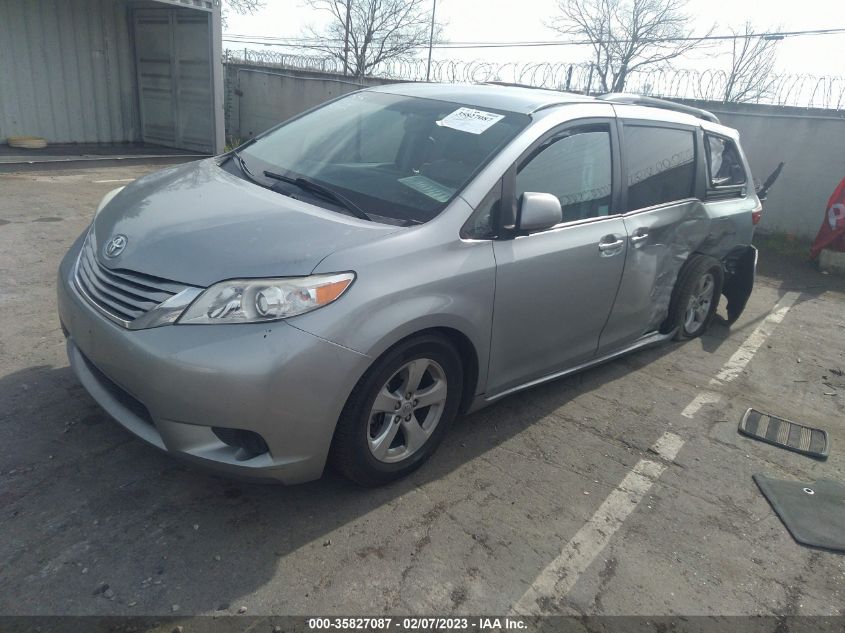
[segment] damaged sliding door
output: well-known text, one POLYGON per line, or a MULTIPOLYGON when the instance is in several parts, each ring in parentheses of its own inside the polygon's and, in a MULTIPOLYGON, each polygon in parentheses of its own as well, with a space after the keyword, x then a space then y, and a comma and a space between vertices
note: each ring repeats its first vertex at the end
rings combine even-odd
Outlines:
POLYGON ((694 197, 696 174, 695 128, 669 125, 652 122, 645 124, 625 122, 622 127, 623 173, 624 222, 627 234, 628 245, 624 271, 613 310, 600 338, 598 354, 602 355, 628 345, 647 334, 658 330, 668 314, 671 295, 681 267, 708 235, 710 222, 708 214, 701 201, 694 197))

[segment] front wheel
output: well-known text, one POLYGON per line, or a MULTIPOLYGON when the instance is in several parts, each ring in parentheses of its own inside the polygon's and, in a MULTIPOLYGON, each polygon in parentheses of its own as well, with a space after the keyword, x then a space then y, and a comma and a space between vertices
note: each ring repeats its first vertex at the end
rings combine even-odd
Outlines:
POLYGON ((377 360, 355 387, 340 417, 333 441, 330 458, 333 465, 351 480, 363 485, 378 485, 403 477, 422 464, 435 450, 457 414, 463 386, 463 377, 460 357, 454 347, 445 339, 436 335, 421 335, 401 343, 377 360))
POLYGON ((678 328, 674 339, 681 340, 694 338, 702 335, 708 328, 712 322, 717 309, 722 290, 724 275, 721 263, 712 257, 694 254, 681 271, 671 302, 665 330, 678 328))

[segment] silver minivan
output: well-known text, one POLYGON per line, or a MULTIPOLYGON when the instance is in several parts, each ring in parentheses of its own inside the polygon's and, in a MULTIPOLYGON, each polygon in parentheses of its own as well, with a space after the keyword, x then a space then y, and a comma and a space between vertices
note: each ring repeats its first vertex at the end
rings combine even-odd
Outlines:
POLYGON ((227 154, 153 173, 108 194, 61 264, 58 283, 59 313, 73 370, 94 399, 125 428, 160 449, 234 475, 296 483, 318 478, 328 461, 359 484, 379 484, 406 475, 432 454, 459 413, 476 410, 509 394, 665 340, 698 337, 709 327, 724 294, 728 323, 738 318, 753 287, 756 255, 750 239, 762 210, 736 133, 707 112, 659 100, 623 95, 591 97, 514 86, 409 84, 383 86, 349 94, 300 115, 227 154))

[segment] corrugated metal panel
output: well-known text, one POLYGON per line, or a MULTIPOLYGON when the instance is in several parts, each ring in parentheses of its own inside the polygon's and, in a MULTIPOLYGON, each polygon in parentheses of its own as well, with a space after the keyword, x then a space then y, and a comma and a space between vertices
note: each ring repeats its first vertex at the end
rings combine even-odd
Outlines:
POLYGON ((0 139, 13 135, 35 135, 44 137, 51 142, 110 142, 137 141, 140 137, 127 3, 122 0, 0 0, 0 139))
POLYGON ((210 35, 210 17, 198 11, 176 11, 175 36, 179 53, 177 83, 179 114, 178 126, 182 146, 208 152, 213 152, 214 142, 212 79, 210 35))
POLYGON ((138 10, 133 13, 137 62, 136 71, 138 79, 139 99, 141 111, 141 134, 144 141, 167 146, 178 146, 176 94, 174 87, 175 81, 174 72, 175 44, 172 29, 172 10, 138 10))
POLYGON ((161 4, 166 4, 185 7, 195 9, 200 9, 208 11, 212 11, 220 8, 220 0, 152 0, 155 2, 161 4))
POLYGON ((210 15, 205 12, 176 9, 155 9, 151 10, 137 10, 133 13, 141 115, 142 137, 146 141, 168 146, 211 152, 215 149, 214 102, 211 86, 212 82, 210 27, 210 15))

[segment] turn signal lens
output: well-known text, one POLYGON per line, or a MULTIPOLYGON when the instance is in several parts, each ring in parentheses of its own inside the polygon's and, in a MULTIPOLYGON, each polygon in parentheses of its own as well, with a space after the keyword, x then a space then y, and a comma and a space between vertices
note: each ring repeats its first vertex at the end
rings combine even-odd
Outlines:
POLYGON ((331 302, 335 300, 344 292, 351 282, 351 280, 342 280, 338 281, 332 282, 316 288, 316 299, 318 304, 323 305, 331 302))

